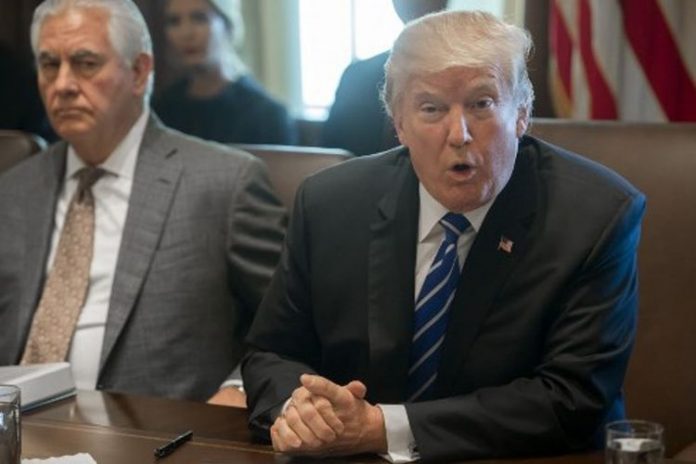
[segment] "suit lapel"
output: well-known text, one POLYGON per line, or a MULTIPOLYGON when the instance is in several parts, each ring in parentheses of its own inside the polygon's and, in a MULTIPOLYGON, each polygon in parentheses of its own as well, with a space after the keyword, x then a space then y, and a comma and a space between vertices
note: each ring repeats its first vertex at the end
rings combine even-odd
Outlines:
POLYGON ((368 395, 382 402, 398 402, 404 399, 414 306, 414 271, 416 251, 418 215, 418 182, 405 150, 396 157, 389 177, 385 176, 385 184, 391 186, 385 196, 378 202, 375 220, 371 224, 372 237, 369 248, 368 289, 368 330, 370 353, 368 395))
POLYGON ((177 149, 171 142, 156 119, 151 117, 144 135, 138 157, 124 230, 115 273, 101 357, 101 370, 104 366, 135 305, 139 293, 143 285, 162 234, 179 181, 182 169, 182 165, 176 155, 177 149))
POLYGON ((531 159, 522 152, 517 157, 515 169, 508 184, 498 197, 487 215, 467 257, 451 310, 436 387, 436 395, 447 395, 455 381, 459 367, 464 360, 486 316, 504 284, 511 270, 525 251, 530 224, 537 206, 537 193, 536 180, 531 159), (511 244, 512 249, 506 252, 504 243, 511 244))
MULTIPOLYGON (((25 206, 26 227, 24 239, 25 251, 25 274, 22 280, 26 286, 23 290, 23 294, 20 313, 19 328, 23 342, 28 335, 33 316, 41 295, 46 272, 46 267, 54 225, 56 204, 63 184, 66 162, 67 144, 61 142, 47 151, 36 156, 44 157, 43 162, 37 164, 39 170, 34 181, 34 186, 28 194, 25 206)), ((18 361, 24 347, 24 343, 22 343, 17 354, 18 361)))

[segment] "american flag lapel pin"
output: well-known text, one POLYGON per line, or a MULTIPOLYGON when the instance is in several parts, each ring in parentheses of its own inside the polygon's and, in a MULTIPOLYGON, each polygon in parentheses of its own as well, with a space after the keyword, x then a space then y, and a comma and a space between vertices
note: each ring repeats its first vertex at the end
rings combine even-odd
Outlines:
POLYGON ((514 242, 505 236, 501 236, 498 246, 498 250, 502 251, 509 254, 512 253, 512 249, 514 244, 514 242))

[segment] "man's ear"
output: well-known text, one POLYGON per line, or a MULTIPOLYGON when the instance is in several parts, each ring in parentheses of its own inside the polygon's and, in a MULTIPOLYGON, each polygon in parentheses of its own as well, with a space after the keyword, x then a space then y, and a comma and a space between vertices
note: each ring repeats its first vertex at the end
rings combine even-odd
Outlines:
POLYGON ((529 120, 528 111, 524 108, 519 108, 517 117, 516 126, 516 134, 517 138, 521 138, 526 132, 528 128, 529 124, 529 120))
POLYGON ((132 65, 132 67, 134 74, 134 93, 139 96, 145 95, 154 64, 152 55, 144 53, 140 53, 135 59, 132 65))

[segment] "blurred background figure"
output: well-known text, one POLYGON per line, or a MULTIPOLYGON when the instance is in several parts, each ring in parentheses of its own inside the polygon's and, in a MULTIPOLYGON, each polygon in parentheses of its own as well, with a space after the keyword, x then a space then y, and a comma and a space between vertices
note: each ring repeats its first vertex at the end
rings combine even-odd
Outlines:
POLYGON ((38 135, 49 141, 55 140, 55 135, 51 128, 41 101, 36 83, 36 75, 30 62, 17 55, 4 45, 0 43, 0 129, 8 129, 24 131, 38 135))
MULTIPOLYGON (((384 66, 390 52, 386 51, 371 58, 354 62, 347 67, 342 76, 336 92, 335 99, 323 128, 321 138, 321 145, 327 147, 344 148, 359 156, 380 152, 399 145, 395 130, 380 101, 379 93, 384 81, 384 66)), ((404 23, 429 13, 446 9, 448 0, 392 0, 394 9, 404 23)))
POLYGON ((153 104, 155 111, 167 125, 187 133, 206 139, 227 143, 254 143, 293 144, 296 140, 295 126, 284 107, 268 95, 248 73, 247 68, 238 56, 236 48, 241 43, 244 33, 239 0, 165 0, 165 34, 170 54, 183 73, 183 77, 167 88, 153 104))

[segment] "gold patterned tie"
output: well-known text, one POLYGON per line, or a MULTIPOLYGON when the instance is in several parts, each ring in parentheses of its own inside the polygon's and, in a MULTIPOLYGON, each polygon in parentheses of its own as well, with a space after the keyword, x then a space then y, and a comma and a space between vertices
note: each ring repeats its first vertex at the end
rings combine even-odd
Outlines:
POLYGON ((77 172, 78 187, 69 205, 63 229, 60 236, 52 268, 49 272, 39 304, 34 316, 21 364, 56 362, 65 361, 76 323, 87 294, 94 239, 94 199, 90 188, 105 172, 102 168, 86 167, 77 172))

